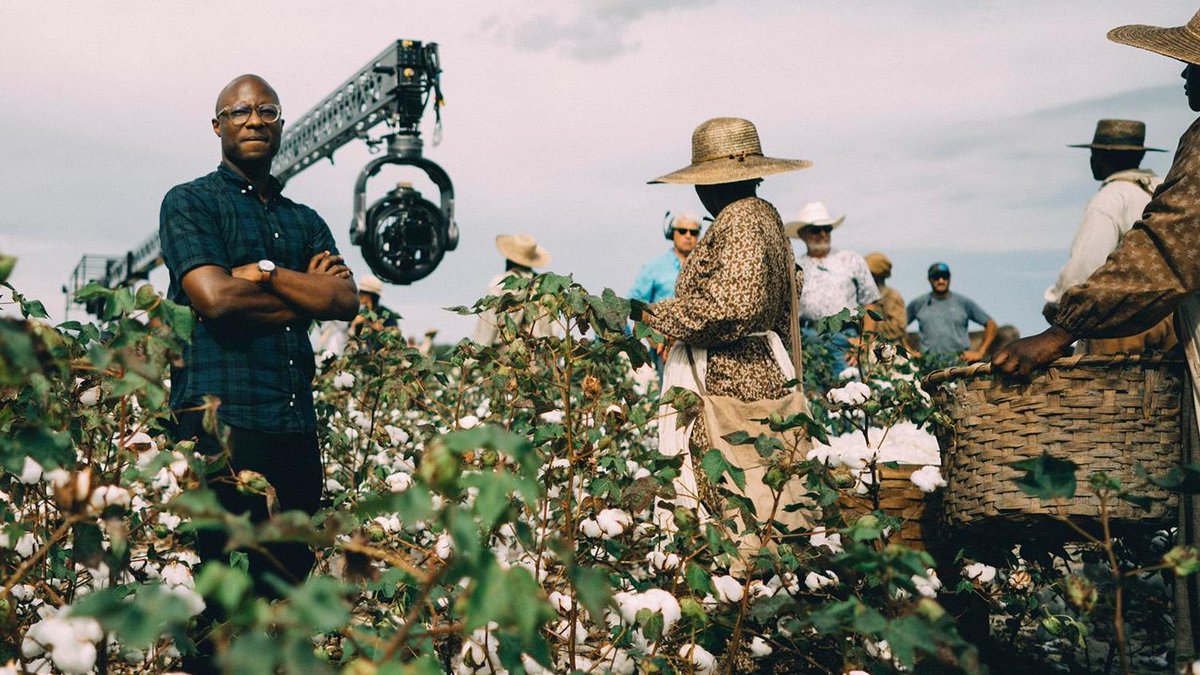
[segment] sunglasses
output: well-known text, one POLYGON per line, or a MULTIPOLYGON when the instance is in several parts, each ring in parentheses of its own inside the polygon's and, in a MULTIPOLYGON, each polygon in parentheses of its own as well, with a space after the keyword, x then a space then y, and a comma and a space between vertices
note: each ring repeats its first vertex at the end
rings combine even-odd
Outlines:
POLYGON ((947 273, 936 273, 930 275, 929 278, 931 281, 940 280, 949 280, 951 276, 947 273))
POLYGON ((827 234, 831 233, 833 227, 825 225, 821 226, 816 226, 810 225, 803 228, 815 233, 822 233, 827 234))
POLYGON ((690 235, 696 237, 700 236, 700 229, 674 228, 674 231, 680 234, 685 235, 690 235))

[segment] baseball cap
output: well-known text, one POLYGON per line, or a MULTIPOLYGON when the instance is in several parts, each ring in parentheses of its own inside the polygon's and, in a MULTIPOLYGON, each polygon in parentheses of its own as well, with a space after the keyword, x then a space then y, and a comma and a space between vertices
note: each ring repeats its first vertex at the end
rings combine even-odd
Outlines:
POLYGON ((928 270, 928 277, 931 278, 936 275, 944 275, 948 277, 950 274, 950 268, 945 262, 938 262, 931 265, 928 270))

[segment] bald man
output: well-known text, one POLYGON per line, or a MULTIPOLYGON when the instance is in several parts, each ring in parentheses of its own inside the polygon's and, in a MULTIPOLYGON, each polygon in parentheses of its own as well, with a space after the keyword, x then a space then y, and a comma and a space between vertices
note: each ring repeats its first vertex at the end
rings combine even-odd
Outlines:
MULTIPOLYGON (((199 320, 181 365, 172 369, 171 406, 177 416, 176 439, 196 439, 200 451, 214 455, 224 451, 216 437, 202 428, 200 407, 210 395, 220 400, 215 416, 228 432, 229 461, 217 475, 209 476, 209 485, 227 509, 259 521, 269 516, 265 497, 239 493, 235 476, 244 469, 261 473, 274 487, 281 510, 299 509, 312 515, 318 507, 323 483, 312 396, 313 354, 307 335, 312 319, 352 320, 359 306, 355 285, 338 252, 328 226, 314 211, 281 195, 279 182, 270 174, 270 164, 280 145, 283 123, 279 97, 266 81, 255 75, 240 75, 219 93, 211 126, 220 141, 222 160, 216 171, 169 190, 161 205, 159 234, 169 276, 169 298, 192 308, 199 320)), ((271 556, 250 553, 251 571, 262 594, 276 593, 265 577, 271 574, 288 583, 302 582, 315 562, 311 550, 297 543, 270 546, 271 556)), ((197 549, 202 559, 225 559, 224 538, 206 530, 198 535, 197 549)))

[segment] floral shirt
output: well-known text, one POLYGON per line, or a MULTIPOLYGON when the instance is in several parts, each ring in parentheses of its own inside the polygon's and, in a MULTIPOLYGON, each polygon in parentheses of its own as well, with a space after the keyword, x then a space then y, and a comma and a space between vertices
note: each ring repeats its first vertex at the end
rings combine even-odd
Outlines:
POLYGON ((798 257, 797 261, 803 270, 806 283, 800 298, 800 315, 803 320, 814 321, 836 314, 847 308, 852 309, 874 303, 881 298, 864 258, 857 253, 845 250, 832 250, 823 258, 812 258, 806 255, 798 257))
POLYGON ((1200 290, 1200 193, 1200 120, 1196 120, 1181 138, 1172 167, 1146 208, 1141 220, 1134 225, 1105 263, 1082 284, 1071 287, 1062 295, 1055 323, 1078 337, 1120 337, 1146 330, 1170 314, 1190 293, 1200 290))

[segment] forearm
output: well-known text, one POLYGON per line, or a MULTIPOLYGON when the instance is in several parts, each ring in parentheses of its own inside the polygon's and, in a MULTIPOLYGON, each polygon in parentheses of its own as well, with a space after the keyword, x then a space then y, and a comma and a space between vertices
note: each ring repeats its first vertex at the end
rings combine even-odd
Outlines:
POLYGON ((334 275, 306 273, 282 268, 278 268, 264 287, 286 305, 295 309, 300 315, 319 320, 352 320, 358 309, 358 300, 354 282, 350 279, 334 275))
POLYGON ((204 304, 202 309, 197 305, 197 312, 205 319, 213 321, 238 321, 259 324, 283 324, 292 322, 306 317, 281 298, 256 283, 230 277, 227 283, 223 284, 219 292, 219 301, 204 304))
POLYGON ((993 320, 988 320, 985 326, 984 331, 979 350, 980 353, 986 355, 991 345, 994 341, 997 333, 997 323, 993 320))

